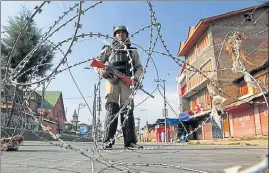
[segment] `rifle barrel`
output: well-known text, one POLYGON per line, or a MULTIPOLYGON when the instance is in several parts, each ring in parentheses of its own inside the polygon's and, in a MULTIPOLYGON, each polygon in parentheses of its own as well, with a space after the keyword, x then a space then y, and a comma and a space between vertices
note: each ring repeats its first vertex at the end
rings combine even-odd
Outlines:
POLYGON ((139 89, 141 90, 145 93, 149 95, 150 97, 154 98, 154 96, 149 93, 142 88, 139 89))

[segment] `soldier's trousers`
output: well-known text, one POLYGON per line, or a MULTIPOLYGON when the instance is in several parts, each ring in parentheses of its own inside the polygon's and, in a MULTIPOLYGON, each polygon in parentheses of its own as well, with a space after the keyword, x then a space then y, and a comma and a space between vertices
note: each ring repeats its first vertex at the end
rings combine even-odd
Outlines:
MULTIPOLYGON (((114 138, 115 133, 116 133, 118 122, 118 117, 116 117, 117 113, 118 113, 120 108, 125 104, 131 94, 132 90, 131 90, 128 85, 127 87, 120 79, 117 84, 113 85, 106 81, 106 108, 105 129, 103 142, 107 142, 114 138)), ((123 109, 120 114, 121 118, 121 123, 125 122, 124 123, 124 125, 122 129, 123 133, 124 140, 124 144, 126 147, 132 142, 137 144, 137 140, 135 128, 135 122, 133 112, 133 108, 134 104, 132 99, 128 104, 129 106, 130 104, 131 108, 128 112, 128 109, 123 109), (128 119, 125 120, 125 119, 128 115, 128 119)), ((114 140, 113 143, 111 144, 114 144, 114 140)))

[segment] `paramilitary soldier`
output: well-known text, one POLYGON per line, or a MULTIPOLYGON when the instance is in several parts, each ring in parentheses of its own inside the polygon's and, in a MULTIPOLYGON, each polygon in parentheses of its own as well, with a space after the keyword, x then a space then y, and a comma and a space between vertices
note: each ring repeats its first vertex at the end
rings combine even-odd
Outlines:
MULTIPOLYGON (((114 38, 112 45, 108 46, 104 46, 103 50, 98 54, 97 60, 103 63, 106 63, 113 68, 119 71, 128 77, 132 77, 132 69, 134 74, 134 79, 138 87, 139 78, 143 72, 143 68, 141 64, 139 55, 137 49, 131 47, 131 43, 128 37, 129 34, 127 28, 124 26, 118 26, 114 28, 113 34, 114 38), (131 61, 127 54, 128 52, 124 49, 124 45, 126 46, 130 54, 132 61, 131 61)), ((113 139, 117 129, 118 118, 115 118, 120 109, 125 103, 128 99, 131 94, 132 90, 129 86, 125 85, 123 81, 117 78, 113 78, 113 75, 107 70, 103 68, 96 68, 97 73, 105 79, 106 79, 106 103, 105 107, 107 111, 106 115, 105 124, 105 130, 103 142, 106 143, 113 139)), ((127 111, 127 107, 121 111, 121 123, 125 122, 124 121, 124 114, 127 114, 128 118, 124 124, 124 127, 122 128, 124 140, 124 146, 134 148, 143 148, 143 146, 137 145, 137 141, 133 111, 134 104, 132 100, 130 104, 131 110, 127 111)), ((111 148, 115 142, 114 140, 105 148, 111 148)))

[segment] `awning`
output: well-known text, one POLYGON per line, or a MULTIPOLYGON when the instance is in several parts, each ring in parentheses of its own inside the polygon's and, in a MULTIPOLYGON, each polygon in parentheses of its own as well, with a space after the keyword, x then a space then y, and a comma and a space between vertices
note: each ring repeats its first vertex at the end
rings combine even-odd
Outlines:
POLYGON ((166 123, 170 125, 178 125, 180 122, 185 121, 185 122, 190 120, 191 118, 188 114, 184 112, 185 113, 180 114, 179 117, 180 118, 166 118, 166 123))
POLYGON ((193 115, 192 117, 194 118, 201 117, 207 115, 212 111, 210 110, 206 110, 208 111, 203 111, 193 115))
MULTIPOLYGON (((259 94, 251 95, 250 96, 237 101, 227 106, 226 106, 225 110, 228 112, 237 111, 242 109, 243 108, 250 106, 251 105, 246 104, 249 103, 254 99, 261 97, 262 97, 263 101, 265 99, 261 96, 263 96, 263 93, 257 93, 259 94)), ((266 97, 268 97, 267 95, 266 97)))
POLYGON ((184 112, 181 114, 180 113, 179 120, 180 121, 189 121, 191 119, 190 115, 184 112))

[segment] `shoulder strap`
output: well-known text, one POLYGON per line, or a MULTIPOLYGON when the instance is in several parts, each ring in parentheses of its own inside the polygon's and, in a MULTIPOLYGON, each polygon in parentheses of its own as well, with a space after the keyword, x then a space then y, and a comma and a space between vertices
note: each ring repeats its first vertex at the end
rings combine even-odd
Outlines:
POLYGON ((107 47, 109 47, 109 45, 104 45, 102 48, 102 50, 106 48, 107 47))
POLYGON ((135 47, 129 47, 129 49, 138 49, 135 47))

